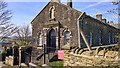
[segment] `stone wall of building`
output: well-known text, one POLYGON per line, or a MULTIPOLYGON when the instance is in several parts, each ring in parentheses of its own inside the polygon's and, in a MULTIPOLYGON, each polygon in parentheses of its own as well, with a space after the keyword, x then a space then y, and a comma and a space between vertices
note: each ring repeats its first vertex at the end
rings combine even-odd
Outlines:
MULTIPOLYGON (((37 16, 33 19, 32 24, 32 35, 35 40, 34 45, 34 46, 36 45, 37 47, 38 43, 38 34, 40 33, 42 36, 42 44, 45 44, 46 41, 45 36, 45 30, 43 29, 48 29, 47 32, 48 32, 47 35, 49 35, 50 28, 51 29, 56 29, 54 30, 58 31, 56 37, 56 39, 60 39, 56 43, 60 45, 60 47, 64 45, 64 31, 66 30, 70 31, 70 43, 68 44, 75 46, 75 45, 79 46, 78 42, 79 44, 78 38, 83 39, 80 37, 78 37, 78 23, 77 25, 78 19, 77 21, 78 17, 83 13, 81 12, 76 10, 66 5, 54 2, 51 2, 47 4, 37 16), (51 12, 50 10, 53 6, 54 7, 54 11, 51 12), (53 20, 50 19, 52 13, 53 20), (59 22, 59 24, 57 23, 55 22, 59 22)), ((110 44, 113 44, 117 42, 117 40, 115 39, 113 39, 119 30, 113 27, 106 23, 104 23, 100 21, 85 14, 79 19, 83 22, 80 22, 80 27, 84 34, 86 38, 89 45, 94 46, 110 44), (92 44, 90 44, 90 31, 92 34, 92 44), (100 33, 101 35, 101 43, 99 43, 99 39, 100 33), (110 33, 110 38, 111 38, 109 41, 109 31, 110 33), (101 30, 101 33, 100 32, 101 30)), ((81 47, 86 47, 86 46, 83 40, 79 40, 83 43, 80 43, 81 47)), ((46 37, 47 39, 47 36, 46 37)))
MULTIPOLYGON (((81 31, 80 32, 82 31, 84 34, 84 35, 86 38, 90 46, 95 46, 104 45, 113 44, 117 43, 117 39, 116 36, 118 31, 119 33, 119 30, 114 27, 113 27, 106 23, 104 23, 100 21, 89 16, 85 15, 86 16, 82 17, 84 19, 80 20, 80 27, 81 31), (92 44, 90 44, 90 32, 92 35, 92 44), (101 38, 101 42, 100 40, 101 38)), ((86 47, 84 41, 81 41, 81 47, 86 47)), ((80 40, 82 40, 82 37, 80 37, 80 40)))
POLYGON ((6 57, 5 62, 6 66, 7 65, 13 66, 14 64, 14 57, 12 56, 8 56, 10 57, 6 57))
MULTIPOLYGON (((51 27, 50 24, 48 27, 44 26, 44 25, 52 23, 53 24, 55 24, 56 21, 58 21, 60 24, 60 46, 63 46, 64 44, 64 38, 63 33, 65 29, 66 29, 70 30, 71 34, 71 38, 70 43, 72 45, 78 45, 77 40, 78 42, 77 25, 77 19, 81 13, 81 12, 76 11, 78 10, 74 10, 66 5, 62 4, 60 4, 53 2, 51 4, 51 2, 46 5, 46 6, 38 15, 32 22, 32 35, 35 39, 35 43, 34 45, 36 44, 37 46, 37 41, 38 37, 37 39, 38 35, 37 35, 40 31, 42 34, 43 45, 45 41, 44 36, 44 30, 42 29, 51 27), (55 22, 54 21, 52 22, 50 20, 50 14, 49 10, 53 5, 55 8, 55 22)), ((56 28, 54 27, 56 26, 53 27, 51 28, 56 28)))

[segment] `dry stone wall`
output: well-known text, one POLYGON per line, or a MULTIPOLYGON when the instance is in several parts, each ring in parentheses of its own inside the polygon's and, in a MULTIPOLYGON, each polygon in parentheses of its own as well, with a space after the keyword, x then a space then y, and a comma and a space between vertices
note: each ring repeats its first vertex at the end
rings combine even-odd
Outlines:
POLYGON ((108 66, 117 65, 115 66, 119 65, 119 61, 117 60, 119 60, 118 55, 118 51, 109 51, 105 52, 107 51, 103 49, 104 50, 100 50, 96 55, 96 51, 98 50, 93 50, 93 52, 92 53, 88 51, 81 50, 74 48, 76 49, 68 50, 64 50, 65 54, 64 59, 64 66, 108 66), (80 54, 78 53, 81 52, 80 54), (80 52, 77 52, 78 51, 80 52))
POLYGON ((6 66, 7 65, 13 66, 13 60, 14 62, 13 58, 15 57, 11 56, 8 56, 10 57, 6 57, 5 62, 6 66))

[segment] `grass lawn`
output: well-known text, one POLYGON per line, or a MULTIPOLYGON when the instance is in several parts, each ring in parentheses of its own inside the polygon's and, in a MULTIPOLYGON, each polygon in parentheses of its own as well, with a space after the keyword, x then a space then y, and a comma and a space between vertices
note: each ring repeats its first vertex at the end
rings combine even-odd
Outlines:
POLYGON ((53 61, 49 63, 51 67, 52 66, 54 68, 63 68, 63 63, 64 65, 63 61, 59 60, 57 61, 53 61))
POLYGON ((49 65, 53 67, 54 68, 63 68, 64 64, 63 60, 59 60, 58 57, 58 55, 56 55, 49 61, 49 65))

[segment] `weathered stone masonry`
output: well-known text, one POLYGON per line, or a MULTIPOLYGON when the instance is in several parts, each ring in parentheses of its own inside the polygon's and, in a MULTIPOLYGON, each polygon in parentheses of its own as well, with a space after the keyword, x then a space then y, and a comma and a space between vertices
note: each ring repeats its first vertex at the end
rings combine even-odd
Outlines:
MULTIPOLYGON (((54 0, 51 0, 40 12, 33 20, 31 23, 32 25, 32 36, 34 40, 33 46, 37 47, 41 47, 41 49, 40 50, 36 48, 35 51, 33 49, 34 58, 32 58, 33 61, 38 62, 34 60, 39 57, 38 56, 39 53, 40 56, 40 53, 42 54, 44 52, 40 52, 43 49, 45 43, 46 46, 52 48, 47 51, 50 52, 57 52, 54 50, 59 49, 60 49, 64 46, 76 46, 82 49, 83 48, 89 48, 87 49, 91 50, 91 47, 100 46, 102 46, 112 44, 116 44, 117 42, 117 38, 115 37, 116 35, 120 30, 112 26, 110 26, 107 22, 106 24, 106 19, 102 19, 102 15, 100 14, 96 15, 97 19, 94 18, 88 15, 84 12, 81 12, 73 8, 72 7, 72 1, 68 2, 67 5, 62 4, 59 0, 55 0, 57 2, 53 2, 54 0), (38 53, 36 53, 37 51, 38 53)), ((41 57, 38 61, 43 60, 43 57, 41 57)))
MULTIPOLYGON (((36 17, 32 22, 32 33, 34 40, 35 38, 35 42, 34 46, 38 46, 38 34, 40 33, 42 36, 42 45, 44 44, 48 45, 50 44, 46 42, 50 40, 45 41, 49 35, 50 31, 50 28, 52 31, 52 29, 56 30, 56 39, 59 39, 55 41, 57 45, 61 45, 56 47, 60 47, 64 45, 65 45, 64 42, 64 33, 65 31, 69 31, 70 33, 70 37, 69 44, 74 46, 77 45, 79 47, 86 47, 84 40, 83 41, 82 37, 79 37, 77 33, 78 33, 78 28, 77 24, 78 20, 77 21, 78 17, 83 13, 81 12, 76 10, 68 6, 64 5, 60 3, 53 2, 49 2, 45 7, 36 17), (54 8, 54 19, 50 19, 50 10, 53 6, 54 8), (82 39, 81 40, 80 44, 79 46, 78 38, 82 39), (45 33, 46 31, 47 32, 46 34, 48 35, 45 35, 45 33)), ((111 26, 106 23, 104 23, 85 14, 84 15, 83 14, 79 20, 79 27, 83 33, 89 45, 94 46, 101 45, 112 44, 117 43, 117 39, 115 37, 116 34, 119 30, 114 27, 111 26), (90 41, 90 32, 92 36, 92 40, 90 44, 90 41), (110 34, 110 39, 109 37, 110 34)))

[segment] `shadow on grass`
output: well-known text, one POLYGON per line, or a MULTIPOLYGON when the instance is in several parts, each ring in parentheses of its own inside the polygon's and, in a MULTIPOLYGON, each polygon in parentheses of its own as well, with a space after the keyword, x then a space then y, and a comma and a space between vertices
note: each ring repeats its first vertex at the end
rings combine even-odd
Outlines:
POLYGON ((49 61, 49 65, 53 67, 54 68, 63 68, 63 60, 59 60, 58 57, 58 55, 56 55, 49 61))
POLYGON ((49 61, 50 62, 59 61, 63 61, 59 59, 58 60, 58 55, 56 55, 52 57, 49 61))

